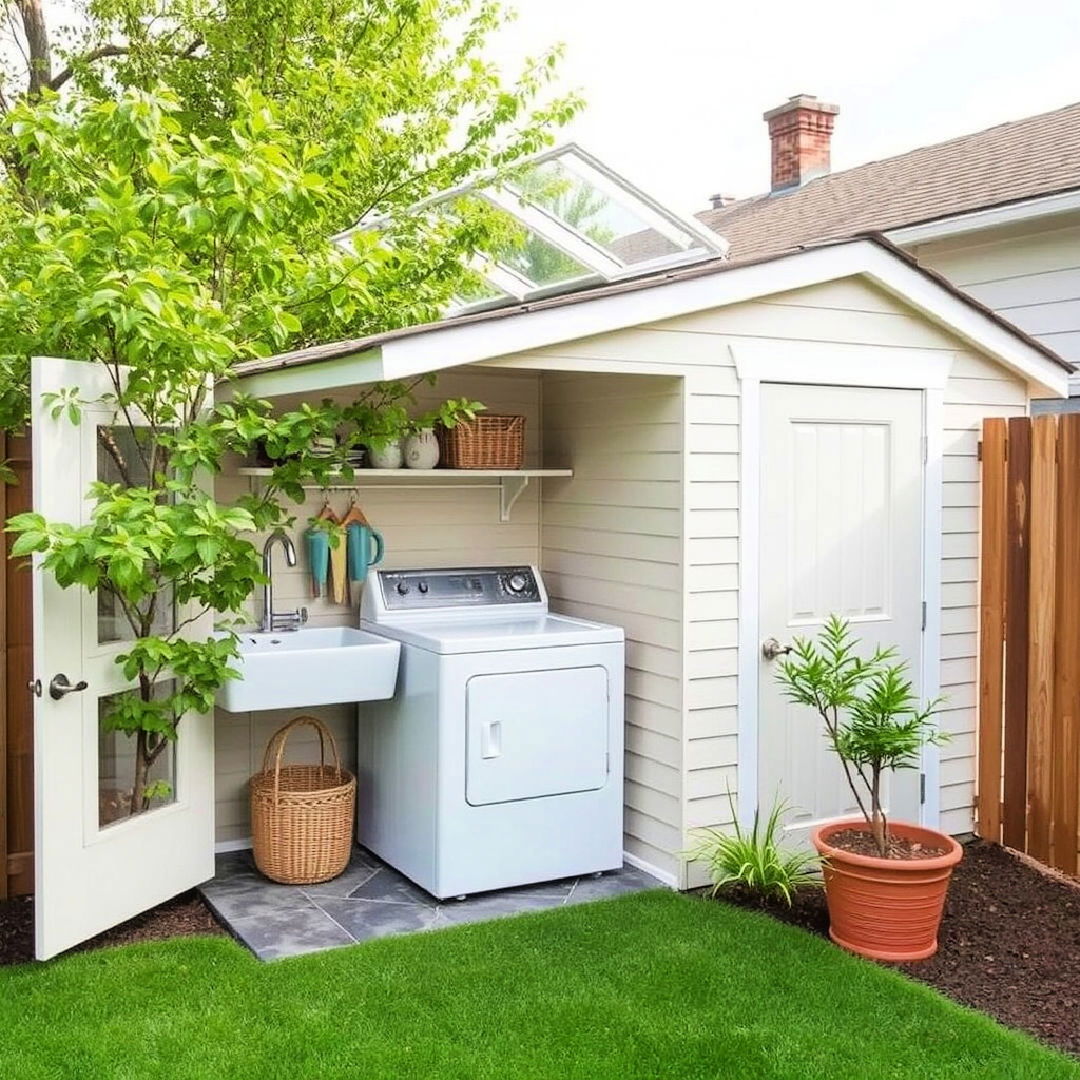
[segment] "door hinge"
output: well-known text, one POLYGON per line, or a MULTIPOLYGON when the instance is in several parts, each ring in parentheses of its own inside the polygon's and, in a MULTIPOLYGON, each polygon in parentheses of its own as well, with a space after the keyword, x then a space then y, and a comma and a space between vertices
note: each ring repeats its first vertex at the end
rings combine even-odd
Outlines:
POLYGON ((926 773, 920 773, 920 805, 925 805, 926 799, 926 773))
POLYGON ((611 771, 611 756, 609 750, 605 755, 605 770, 607 775, 610 775, 611 771))
POLYGON ((921 630, 925 633, 927 626, 927 603, 924 599, 921 604, 921 630))
POLYGON ((922 460, 924 464, 928 464, 928 436, 924 435, 921 440, 922 450, 922 460))
POLYGON ((978 440, 977 445, 977 461, 981 462, 983 457, 983 444, 982 440, 978 440))

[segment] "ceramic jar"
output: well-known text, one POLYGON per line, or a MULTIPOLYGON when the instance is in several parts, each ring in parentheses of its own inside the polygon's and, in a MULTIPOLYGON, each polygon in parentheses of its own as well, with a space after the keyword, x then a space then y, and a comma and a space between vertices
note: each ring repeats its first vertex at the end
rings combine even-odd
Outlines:
POLYGON ((405 461, 408 468, 426 470, 433 469, 438 465, 440 453, 439 444, 433 429, 428 428, 411 435, 405 441, 405 461))
POLYGON ((396 438, 379 446, 373 445, 369 447, 370 466, 375 469, 400 469, 403 465, 404 456, 401 438, 396 438))

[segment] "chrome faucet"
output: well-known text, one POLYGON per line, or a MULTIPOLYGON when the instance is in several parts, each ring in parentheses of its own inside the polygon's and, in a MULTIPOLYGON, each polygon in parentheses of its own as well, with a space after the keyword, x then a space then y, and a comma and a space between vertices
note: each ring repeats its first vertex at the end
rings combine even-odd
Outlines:
POLYGON ((272 554, 274 545, 280 543, 283 547, 287 565, 293 568, 296 564, 296 551, 292 540, 283 532, 278 531, 270 535, 264 544, 262 560, 262 570, 266 580, 263 590, 264 601, 261 630, 266 633, 278 631, 296 631, 308 618, 307 608, 302 608, 290 612, 276 613, 273 609, 272 554))

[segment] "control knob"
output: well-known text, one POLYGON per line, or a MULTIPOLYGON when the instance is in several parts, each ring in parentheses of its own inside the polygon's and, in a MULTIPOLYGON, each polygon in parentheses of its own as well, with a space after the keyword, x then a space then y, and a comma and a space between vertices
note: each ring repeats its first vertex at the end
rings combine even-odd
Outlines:
POLYGON ((515 573, 508 576, 505 583, 508 591, 519 596, 527 590, 529 583, 529 577, 523 573, 515 573))
POLYGON ((402 580, 397 583, 396 589, 399 594, 403 596, 409 592, 409 586, 407 581, 402 580))

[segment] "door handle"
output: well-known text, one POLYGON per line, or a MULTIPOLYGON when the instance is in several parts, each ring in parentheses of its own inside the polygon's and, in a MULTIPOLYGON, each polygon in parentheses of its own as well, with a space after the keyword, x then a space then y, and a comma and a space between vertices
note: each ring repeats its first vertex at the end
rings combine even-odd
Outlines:
POLYGON ((71 684, 67 676, 62 673, 57 673, 51 680, 49 684, 49 692, 51 699, 60 700, 70 693, 83 691, 87 689, 89 684, 84 680, 79 680, 76 684, 71 684))
POLYGON ((768 637, 762 644, 762 654, 765 659, 771 661, 776 659, 780 656, 792 653, 792 646, 788 645, 784 645, 774 637, 768 637))
POLYGON ((501 744, 502 724, 500 720, 485 722, 481 730, 481 759, 488 759, 495 758, 501 755, 501 744))

